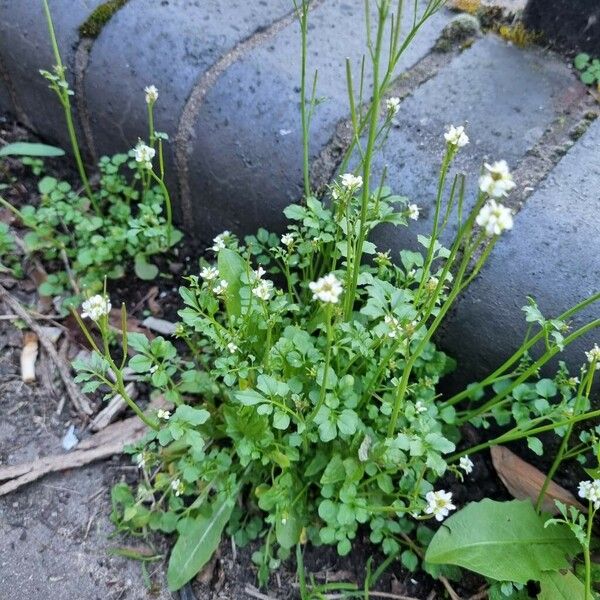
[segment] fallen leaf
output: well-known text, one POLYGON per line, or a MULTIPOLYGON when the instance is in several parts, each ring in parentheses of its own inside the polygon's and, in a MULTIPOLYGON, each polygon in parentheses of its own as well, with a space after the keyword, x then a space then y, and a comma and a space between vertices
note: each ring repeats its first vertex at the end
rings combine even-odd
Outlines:
MULTIPOLYGON (((500 479, 514 498, 519 499, 530 499, 535 503, 543 486, 546 476, 543 472, 522 459, 507 448, 502 446, 494 446, 490 451, 494 467, 500 479)), ((576 506, 579 510, 585 511, 585 507, 567 490, 561 486, 551 481, 547 489, 542 505, 544 511, 556 515, 558 511, 554 501, 558 500, 564 504, 576 506)))

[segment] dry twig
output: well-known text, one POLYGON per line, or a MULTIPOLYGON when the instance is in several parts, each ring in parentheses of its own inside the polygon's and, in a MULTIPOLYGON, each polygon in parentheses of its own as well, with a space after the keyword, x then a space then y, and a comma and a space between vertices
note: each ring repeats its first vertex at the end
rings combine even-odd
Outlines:
POLYGON ((34 461, 17 465, 0 468, 0 481, 9 480, 0 487, 0 496, 4 495, 21 487, 47 474, 72 468, 76 468, 113 455, 122 453, 124 446, 138 441, 146 433, 146 425, 136 416, 111 425, 102 431, 83 440, 75 451, 44 457, 34 461))

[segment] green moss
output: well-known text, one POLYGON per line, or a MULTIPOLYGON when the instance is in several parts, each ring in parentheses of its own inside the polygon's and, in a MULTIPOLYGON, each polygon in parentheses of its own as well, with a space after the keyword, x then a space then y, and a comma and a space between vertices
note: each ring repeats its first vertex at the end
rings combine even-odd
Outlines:
POLYGON ((84 23, 79 28, 79 32, 82 37, 93 38, 97 38, 104 26, 118 10, 124 6, 128 0, 109 0, 95 9, 84 23))

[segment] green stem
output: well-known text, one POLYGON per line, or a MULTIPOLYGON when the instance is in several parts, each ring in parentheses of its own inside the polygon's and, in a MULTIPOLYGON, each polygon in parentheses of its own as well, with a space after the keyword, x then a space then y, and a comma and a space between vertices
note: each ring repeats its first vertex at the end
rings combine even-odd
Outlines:
POLYGON ((585 568, 585 600, 593 600, 593 595, 591 581, 591 570, 592 572, 591 564, 590 549, 593 523, 596 511, 593 508, 593 504, 590 500, 589 504, 587 525, 586 538, 586 542, 583 548, 585 568))
POLYGON ((307 419, 308 423, 312 422, 324 404, 326 397, 327 381, 331 358, 331 354, 333 343, 333 335, 331 326, 332 314, 332 309, 329 304, 326 309, 326 326, 327 344, 323 375, 322 380, 319 399, 315 407, 307 419))
POLYGON ((165 201, 167 221, 167 247, 171 247, 172 231, 172 205, 169 192, 164 182, 164 180, 156 175, 153 170, 150 170, 151 177, 157 182, 160 188, 163 195, 165 201))
MULTIPOLYGON (((545 478, 537 499, 535 507, 537 512, 541 512, 542 504, 547 490, 556 472, 565 458, 565 453, 568 449, 568 445, 573 429, 573 425, 572 424, 568 426, 553 462, 545 478)), ((586 397, 582 395, 585 384, 590 378, 593 380, 593 371, 588 372, 588 378, 580 383, 580 388, 577 393, 577 397, 574 408, 574 414, 577 415, 580 409, 581 400, 586 397)))
MULTIPOLYGON (((470 420, 487 412, 492 408, 500 401, 507 397, 516 387, 525 381, 539 370, 545 364, 561 351, 559 347, 555 346, 547 351, 512 383, 476 410, 458 421, 456 425, 461 425, 470 420)), ((564 345, 565 347, 586 333, 592 330, 600 325, 600 319, 596 319, 580 328, 564 339, 564 345)))
POLYGON ((67 85, 63 90, 57 90, 63 108, 69 137, 73 153, 77 166, 79 174, 87 196, 90 201, 95 212, 99 215, 100 210, 92 192, 88 177, 82 159, 76 133, 73 121, 72 112, 69 96, 68 84, 64 76, 65 69, 61 57, 56 37, 51 14, 47 0, 43 0, 43 5, 55 60, 58 68, 58 73, 62 80, 62 83, 67 85))
MULTIPOLYGON (((481 382, 453 396, 441 404, 442 407, 451 406, 456 404, 482 389, 494 383, 496 379, 511 367, 530 349, 544 337, 544 331, 543 329, 525 343, 506 361, 491 374, 481 382)), ((596 301, 600 300, 600 291, 574 306, 557 317, 556 320, 564 321, 596 301)))
POLYGON ((301 99, 301 120, 302 132, 303 154, 303 176, 305 199, 311 195, 309 166, 309 118, 307 113, 306 98, 306 78, 307 46, 308 14, 309 9, 307 0, 302 0, 301 7, 296 6, 301 32, 301 87, 300 91, 301 99))
POLYGON ((362 167, 363 184, 361 202, 361 208, 359 220, 359 233, 352 261, 352 275, 350 289, 347 290, 345 312, 345 320, 349 319, 353 309, 364 244, 368 230, 366 221, 370 194, 370 184, 371 166, 377 131, 377 124, 379 117, 379 109, 381 88, 379 80, 380 76, 379 72, 384 28, 387 17, 388 4, 382 1, 379 7, 379 16, 375 48, 372 53, 373 75, 373 93, 367 144, 362 167))

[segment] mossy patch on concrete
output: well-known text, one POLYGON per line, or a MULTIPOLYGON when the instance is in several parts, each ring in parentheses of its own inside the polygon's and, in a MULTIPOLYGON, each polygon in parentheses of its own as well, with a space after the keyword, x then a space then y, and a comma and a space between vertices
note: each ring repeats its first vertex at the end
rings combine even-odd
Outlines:
POLYGON ((97 38, 105 25, 119 9, 123 7, 128 0, 109 0, 95 9, 84 23, 79 28, 80 37, 93 38, 97 38))

